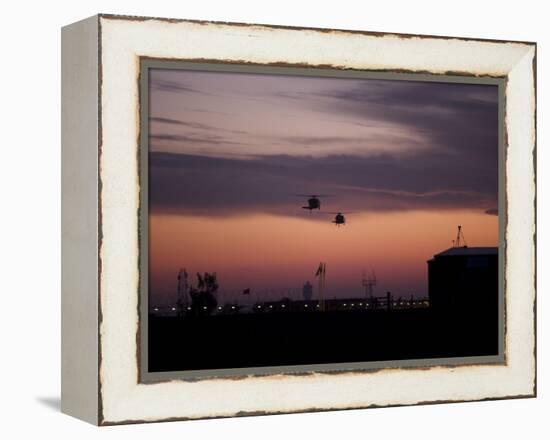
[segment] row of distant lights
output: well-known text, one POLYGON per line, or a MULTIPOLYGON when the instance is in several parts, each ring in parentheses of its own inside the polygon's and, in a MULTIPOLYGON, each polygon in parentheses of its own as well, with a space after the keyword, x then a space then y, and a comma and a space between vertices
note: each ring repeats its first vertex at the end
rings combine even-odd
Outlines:
MULTIPOLYGON (((409 302, 404 302, 396 303, 398 302, 393 302, 393 306, 402 305, 406 305, 408 306, 412 304, 409 302)), ((365 305, 366 307, 370 307, 370 303, 366 303, 365 305)), ((172 307, 171 309, 172 311, 176 311, 176 307, 172 307)), ((234 310, 237 308, 235 306, 231 306, 231 309, 234 310)), ((259 305, 258 304, 257 309, 261 309, 263 307, 259 305)), ((429 303, 426 301, 421 302, 425 305, 429 303)), ((343 307, 347 307, 347 303, 343 303, 343 307)), ((351 303, 350 306, 353 307, 355 306, 355 303, 351 303)), ((285 304, 281 304, 281 308, 285 308, 285 304)), ((304 304, 304 308, 308 308, 308 304, 304 304)), ((208 308, 205 306, 202 307, 205 311, 208 308)), ((158 311, 159 309, 154 307, 154 311, 158 311)), ((359 303, 358 306, 363 306, 363 303, 359 303)), ((191 307, 187 307, 187 310, 191 310, 191 307)), ((222 307, 218 307, 218 310, 222 310, 222 307)), ((273 305, 270 305, 269 308, 273 308, 273 305)), ((319 304, 317 304, 316 307, 319 308, 319 304)), ((415 304, 420 304, 421 303, 417 303, 415 304)))
MULTIPOLYGON (((410 302, 399 302, 401 303, 394 302, 393 304, 394 306, 401 305, 405 305, 410 306, 411 304, 410 302)), ((366 307, 370 307, 370 303, 367 303, 363 304, 361 301, 360 303, 356 304, 361 307, 365 304, 366 307)), ((414 303, 413 301, 412 305, 417 304, 422 304, 426 305, 429 303, 426 301, 422 301, 424 302, 420 302, 414 303)), ((355 303, 348 304, 352 307, 355 307, 355 303)), ((343 303, 343 307, 347 307, 348 305, 347 303, 343 303)), ((308 308, 308 304, 304 304, 304 308, 308 308)), ((258 304, 257 308, 260 309, 263 307, 259 305, 258 304)), ((282 308, 285 308, 285 304, 281 305, 282 308)), ((269 308, 273 308, 272 304, 271 306, 270 304, 269 308)), ((316 307, 319 308, 319 304, 317 304, 316 307)))
MULTIPOLYGON (((176 308, 172 306, 171 311, 176 311, 176 308)), ((235 306, 231 306, 231 309, 234 310, 237 308, 235 306)), ((159 311, 159 309, 158 308, 154 308, 154 311, 159 311)), ((191 307, 187 307, 187 310, 190 311, 191 309, 191 307)), ((208 308, 205 306, 203 306, 203 309, 205 310, 208 308)), ((218 310, 222 310, 222 307, 218 307, 218 310)))
MULTIPOLYGON (((308 308, 309 307, 308 304, 304 304, 304 308, 308 308)), ((259 305, 258 304, 257 308, 260 309, 263 307, 259 305)), ((281 308, 285 308, 285 304, 281 305, 281 308)), ((318 308, 321 306, 318 304, 314 307, 318 308)), ((345 307, 348 305, 345 303, 342 305, 345 307)), ((359 303, 359 306, 363 306, 363 303, 359 303)), ((352 307, 356 305, 352 303, 353 304, 350 304, 352 307)), ((273 305, 270 305, 269 308, 273 308, 273 305)), ((366 304, 367 308, 369 305, 370 304, 366 304)))

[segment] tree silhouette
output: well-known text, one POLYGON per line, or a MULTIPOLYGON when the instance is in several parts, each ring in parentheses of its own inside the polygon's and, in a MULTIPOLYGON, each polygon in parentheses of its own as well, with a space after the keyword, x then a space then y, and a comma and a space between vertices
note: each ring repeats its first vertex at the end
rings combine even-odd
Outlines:
POLYGON ((208 316, 214 311, 217 306, 217 302, 215 294, 217 293, 219 286, 217 282, 217 278, 216 273, 211 273, 205 272, 204 275, 197 273, 197 288, 191 286, 189 292, 191 299, 191 314, 195 316, 208 316))

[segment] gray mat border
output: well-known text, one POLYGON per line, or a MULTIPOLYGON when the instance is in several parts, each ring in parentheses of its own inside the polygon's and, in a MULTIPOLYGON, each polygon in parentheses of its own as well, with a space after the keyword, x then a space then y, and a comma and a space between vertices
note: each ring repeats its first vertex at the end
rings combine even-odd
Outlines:
POLYGON ((176 380, 193 381, 220 378, 234 379, 252 376, 261 376, 281 374, 290 375, 303 375, 319 373, 336 374, 363 372, 367 373, 390 368, 423 368, 439 366, 448 367, 475 365, 506 364, 505 347, 505 267, 507 210, 505 193, 506 183, 505 166, 506 160, 505 149, 506 129, 504 119, 506 77, 435 74, 328 68, 324 67, 307 67, 292 65, 265 65, 242 62, 224 62, 217 60, 187 60, 157 59, 140 57, 139 96, 139 114, 138 171, 140 192, 139 223, 139 299, 138 303, 139 325, 137 336, 138 383, 153 383, 176 380), (242 368, 176 371, 170 372, 148 372, 148 311, 149 307, 148 276, 148 217, 149 211, 148 207, 149 99, 149 69, 167 69, 233 73, 252 73, 257 74, 320 77, 351 79, 367 79, 476 84, 489 84, 498 86, 499 100, 498 112, 499 142, 498 150, 499 184, 498 211, 499 210, 499 353, 493 356, 481 356, 385 361, 358 362, 242 368))

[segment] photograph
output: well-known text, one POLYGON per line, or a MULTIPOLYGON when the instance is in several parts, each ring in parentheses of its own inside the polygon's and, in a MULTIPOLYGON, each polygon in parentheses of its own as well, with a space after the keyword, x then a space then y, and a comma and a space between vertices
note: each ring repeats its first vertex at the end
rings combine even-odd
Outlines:
POLYGON ((141 66, 141 227, 142 313, 141 320, 145 373, 235 374, 273 368, 288 372, 365 369, 385 366, 503 363, 503 213, 499 187, 502 183, 501 79, 429 75, 376 74, 357 71, 176 62, 148 60, 141 66))

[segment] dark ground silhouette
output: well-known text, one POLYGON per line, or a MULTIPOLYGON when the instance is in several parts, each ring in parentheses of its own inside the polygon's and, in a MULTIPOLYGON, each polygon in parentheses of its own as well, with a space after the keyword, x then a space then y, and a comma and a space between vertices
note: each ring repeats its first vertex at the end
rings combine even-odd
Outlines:
POLYGON ((432 309, 339 311, 307 313, 299 312, 264 314, 243 314, 177 318, 149 315, 149 372, 171 371, 332 363, 494 355, 498 355, 498 312, 481 308, 457 309, 453 312, 436 312, 432 309))

